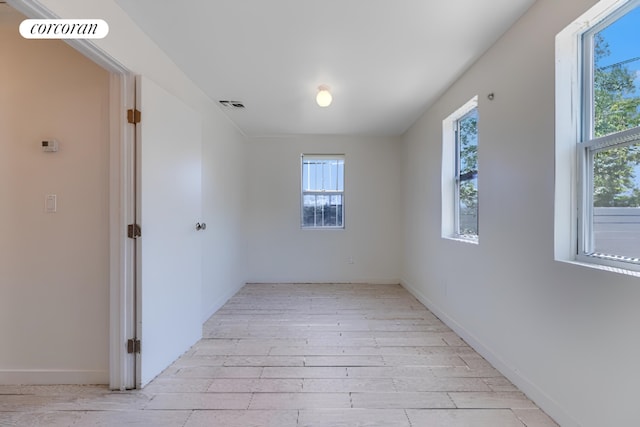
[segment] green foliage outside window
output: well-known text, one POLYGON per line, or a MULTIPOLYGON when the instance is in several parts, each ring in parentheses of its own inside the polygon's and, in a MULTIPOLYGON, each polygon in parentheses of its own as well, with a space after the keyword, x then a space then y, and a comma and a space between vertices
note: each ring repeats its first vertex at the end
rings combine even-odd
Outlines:
MULTIPOLYGON (((599 32, 594 37, 594 114, 594 137, 600 137, 640 126, 640 99, 632 70, 624 63, 603 67, 597 67, 600 61, 610 55, 609 45, 599 32)), ((636 176, 636 169, 640 162, 640 144, 633 144, 628 146, 603 150, 596 153, 594 157, 593 190, 594 207, 621 207, 640 206, 640 190, 636 176)))
POLYGON ((469 113, 458 121, 458 128, 457 132, 458 136, 459 162, 459 185, 458 189, 459 211, 459 233, 463 235, 478 236, 478 188, 477 184, 478 166, 478 131, 477 127, 478 119, 477 108, 469 113))

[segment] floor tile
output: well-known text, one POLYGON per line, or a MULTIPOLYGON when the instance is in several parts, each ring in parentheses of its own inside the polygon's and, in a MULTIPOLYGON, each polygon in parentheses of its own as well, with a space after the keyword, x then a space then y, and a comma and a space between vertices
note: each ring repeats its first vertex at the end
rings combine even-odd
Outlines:
POLYGON ((304 366, 327 366, 348 367, 371 366, 385 366, 385 362, 382 356, 360 355, 338 355, 334 356, 306 356, 304 359, 304 366))
POLYGON ((295 366, 305 366, 305 358, 302 356, 275 356, 271 355, 269 356, 255 355, 245 356, 236 355, 232 356, 227 356, 222 364, 227 367, 267 367, 282 366, 286 367, 295 366))
POLYGON ((149 402, 153 396, 145 392, 129 391, 124 392, 107 392, 97 395, 83 395, 67 396, 62 402, 58 401, 50 404, 49 408, 56 410, 73 411, 87 411, 91 410, 106 411, 130 411, 143 409, 149 402))
POLYGON ((251 393, 163 393, 155 395, 153 399, 146 405, 144 409, 149 410, 163 409, 164 410, 177 410, 188 409, 192 410, 201 409, 247 409, 251 400, 251 393))
POLYGON ((532 408, 530 409, 513 409, 514 414, 528 427, 558 427, 558 424, 553 421, 550 417, 538 408, 532 408))
POLYGON ((467 365, 463 359, 456 355, 451 355, 425 354, 423 355, 399 356, 394 355, 394 356, 387 355, 383 356, 384 361, 387 365, 394 366, 416 366, 439 367, 454 367, 458 366, 462 367, 466 367, 467 365))
POLYGON ((376 338, 376 343, 381 346, 407 347, 438 346, 446 346, 447 344, 443 339, 438 337, 426 338, 411 338, 405 337, 401 336, 393 337, 386 337, 376 338))
POLYGON ((83 414, 81 411, 76 412, 70 411, 47 411, 45 412, 0 412, 0 426, 8 426, 17 427, 21 426, 38 427, 66 427, 74 425, 82 425, 77 423, 83 414))
POLYGON ((528 399, 525 395, 520 392, 454 392, 448 393, 458 408, 508 408, 512 409, 519 408, 536 408, 535 404, 528 399))
POLYGON ((80 394, 84 395, 95 394, 101 395, 109 392, 108 387, 103 385, 0 385, 0 395, 27 395, 48 396, 71 395, 76 395, 80 394))
POLYGON ((329 379, 324 378, 320 379, 304 379, 302 392, 395 392, 395 387, 392 378, 378 379, 380 378, 360 378, 338 379, 329 379))
POLYGON ((410 378, 418 378, 433 377, 432 373, 429 367, 421 366, 388 366, 384 367, 347 367, 347 376, 351 378, 401 378, 405 377, 410 378))
POLYGON ((493 391, 499 392, 503 392, 518 391, 517 387, 510 382, 509 380, 504 377, 500 376, 485 378, 484 381, 491 389, 493 391))
POLYGON ((365 356, 369 355, 374 356, 380 355, 380 348, 375 345, 374 342, 372 346, 346 345, 347 344, 340 345, 336 342, 332 342, 320 346, 313 344, 302 346, 292 346, 288 347, 278 346, 272 348, 270 354, 274 356, 282 355, 316 356, 340 356, 344 355, 355 356, 360 355, 365 356))
POLYGON ((449 410, 445 409, 431 410, 421 410, 407 409, 406 412, 410 421, 413 426, 461 427, 524 427, 512 411, 508 410, 484 409, 465 409, 449 410))
POLYGON ((301 427, 411 427, 404 410, 356 409, 344 409, 330 410, 325 409, 321 410, 300 410, 298 426, 301 427))
POLYGON ((217 426, 222 427, 297 427, 298 410, 286 411, 252 410, 248 411, 227 410, 219 411, 199 410, 192 413, 184 427, 213 427, 217 426))
POLYGON ((138 411, 88 411, 83 413, 74 426, 110 427, 131 426, 147 427, 151 426, 158 427, 183 427, 192 411, 177 411, 173 410, 167 411, 154 411, 140 410, 138 411))
POLYGON ((261 367, 220 367, 198 366, 182 368, 175 374, 177 377, 194 378, 258 378, 261 376, 263 368, 261 367))
POLYGON ((491 391, 488 385, 480 378, 447 378, 425 377, 423 378, 393 378, 394 384, 398 391, 406 391, 421 392, 425 391, 444 392, 474 392, 491 391))
POLYGON ((258 379, 229 379, 219 378, 212 381, 208 389, 209 392, 236 392, 243 393, 266 392, 285 392, 294 393, 303 391, 303 379, 297 379, 262 378, 258 379))
POLYGON ((347 378, 347 368, 343 367, 265 367, 262 373, 262 378, 347 378))
POLYGON ((410 392, 362 393, 358 392, 351 395, 352 403, 352 408, 368 408, 391 409, 425 409, 448 408, 455 408, 453 401, 449 398, 448 394, 443 392, 410 392))
POLYGON ((330 409, 337 408, 347 408, 351 407, 351 400, 348 393, 255 393, 248 409, 307 409, 326 408, 330 409))
POLYGON ((494 368, 472 369, 466 366, 446 367, 431 367, 432 374, 437 377, 444 378, 503 378, 502 374, 494 368))
POLYGON ((157 378, 144 388, 144 393, 147 394, 165 393, 172 392, 184 393, 193 392, 206 392, 213 381, 207 378, 194 378, 172 377, 170 378, 157 378))
POLYGON ((181 368, 195 366, 223 366, 224 363, 228 356, 224 355, 197 355, 197 348, 187 357, 182 357, 173 363, 172 367, 177 368, 181 368))
POLYGON ((18 395, 10 395, 6 394, 4 395, 0 395, 0 411, 9 411, 13 412, 20 411, 32 411, 49 407, 53 404, 58 403, 63 403, 67 400, 62 396, 40 395, 26 395, 22 394, 18 395))
POLYGON ((377 340, 373 337, 346 338, 342 337, 325 338, 321 337, 314 336, 310 336, 307 340, 308 345, 321 347, 328 346, 336 346, 336 345, 344 347, 374 347, 378 345, 377 340))

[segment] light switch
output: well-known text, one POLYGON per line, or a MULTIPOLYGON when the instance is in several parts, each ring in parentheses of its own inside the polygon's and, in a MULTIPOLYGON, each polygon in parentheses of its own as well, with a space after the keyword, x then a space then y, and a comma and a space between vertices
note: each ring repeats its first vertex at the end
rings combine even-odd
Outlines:
POLYGON ((55 213, 57 209, 57 196, 54 194, 49 194, 45 196, 45 212, 48 213, 55 213))
POLYGON ((45 140, 41 141, 41 146, 43 151, 46 152, 57 152, 58 150, 58 141, 54 139, 49 139, 51 140, 45 140))

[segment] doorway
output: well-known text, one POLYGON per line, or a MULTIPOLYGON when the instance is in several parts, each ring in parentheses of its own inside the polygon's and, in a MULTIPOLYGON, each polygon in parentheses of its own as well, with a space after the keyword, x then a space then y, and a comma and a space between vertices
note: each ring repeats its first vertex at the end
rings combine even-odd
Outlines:
MULTIPOLYGON (((200 307, 202 267, 201 241, 204 229, 195 225, 201 222, 201 118, 179 99, 148 79, 135 77, 123 66, 92 43, 80 40, 70 43, 76 50, 109 73, 108 113, 109 143, 109 194, 108 199, 109 237, 109 383, 112 390, 141 387, 201 337, 200 307), (127 112, 135 107, 142 110, 142 121, 134 126, 127 121, 127 112), (127 233, 129 225, 141 225, 142 237, 130 238, 127 233), (133 338, 134 345, 128 345, 133 338)), ((9 1, 27 16, 34 18, 52 18, 51 13, 32 0, 9 1)))
POLYGON ((111 173, 110 115, 112 75, 61 41, 55 40, 24 40, 16 29, 25 16, 4 2, 0 7, 0 38, 2 61, 0 69, 0 141, 3 151, 0 162, 0 273, 0 334, 3 344, 0 353, 0 383, 105 383, 109 381, 109 304, 111 203, 110 199, 111 173))

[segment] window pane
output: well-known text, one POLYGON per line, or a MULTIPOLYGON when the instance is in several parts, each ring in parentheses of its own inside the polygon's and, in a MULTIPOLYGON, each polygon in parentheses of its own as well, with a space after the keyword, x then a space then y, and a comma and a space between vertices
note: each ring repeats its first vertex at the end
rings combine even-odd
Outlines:
POLYGON ((303 202, 303 227, 339 227, 343 226, 343 195, 304 195, 303 202))
POLYGON ((477 185, 478 163, 477 159, 478 139, 477 127, 478 117, 478 111, 476 107, 458 121, 459 184, 458 191, 458 233, 461 235, 470 235, 474 236, 478 235, 478 189, 477 185))
POLYGON ((303 191, 311 191, 321 189, 322 175, 321 165, 318 161, 312 160, 304 160, 303 163, 303 173, 302 177, 303 183, 303 191))
POLYGON ((322 226, 326 226, 325 219, 328 209, 327 197, 323 196, 316 196, 316 225, 322 226))
POLYGON ((593 113, 591 129, 594 137, 598 137, 640 126, 640 42, 640 6, 631 10, 605 28, 593 35, 593 113))
POLYGON ((312 169, 313 180, 311 184, 310 190, 317 190, 322 189, 322 162, 318 161, 312 161, 310 164, 312 169))
POLYGON ((304 161, 303 160, 302 167, 302 190, 304 191, 308 191, 309 189, 310 172, 310 168, 308 162, 304 161))
POLYGON ((316 196, 310 195, 305 195, 303 198, 303 227, 312 227, 316 226, 316 202, 315 200, 316 196))
POLYGON ((339 227, 343 225, 343 210, 342 195, 333 195, 328 197, 329 201, 325 216, 325 225, 330 226, 339 227))
POLYGON ((593 191, 593 251, 600 254, 615 255, 632 258, 640 258, 640 142, 629 146, 611 148, 595 153, 594 158, 593 191))
POLYGON ((303 160, 302 171, 302 182, 304 191, 343 191, 344 171, 344 160, 303 160))
POLYGON ((478 114, 476 108, 459 120, 459 146, 460 160, 460 175, 462 176, 466 174, 477 174, 477 124, 478 114))
POLYGON ((335 190, 335 178, 332 174, 336 171, 332 161, 324 161, 323 164, 323 183, 322 188, 325 190, 335 190))
POLYGON ((344 191, 344 160, 338 160, 337 163, 337 190, 340 191, 344 191))
POLYGON ((464 235, 478 235, 478 201, 477 178, 460 182, 459 199, 459 234, 464 235))
POLYGON ((303 190, 308 191, 313 190, 317 188, 317 166, 315 161, 309 160, 303 160, 303 190))

